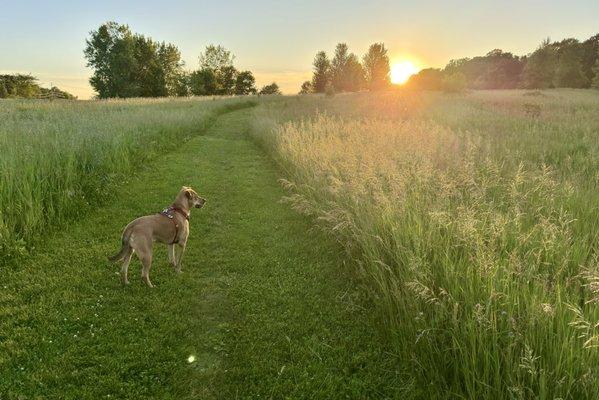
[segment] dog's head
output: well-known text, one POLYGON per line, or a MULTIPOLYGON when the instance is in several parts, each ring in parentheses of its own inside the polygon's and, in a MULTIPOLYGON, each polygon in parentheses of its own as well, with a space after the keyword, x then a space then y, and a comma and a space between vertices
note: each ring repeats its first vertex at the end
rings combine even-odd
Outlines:
POLYGON ((205 199, 198 195, 198 193, 196 192, 191 188, 184 186, 183 186, 181 190, 184 194, 186 199, 188 200, 189 208, 195 207, 196 208, 201 208, 205 205, 206 201, 205 199))

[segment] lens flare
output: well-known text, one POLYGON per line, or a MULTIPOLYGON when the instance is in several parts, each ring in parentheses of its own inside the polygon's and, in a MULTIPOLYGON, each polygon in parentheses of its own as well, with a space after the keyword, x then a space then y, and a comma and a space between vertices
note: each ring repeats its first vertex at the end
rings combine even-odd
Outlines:
POLYGON ((402 84, 406 83, 411 76, 419 72, 419 69, 415 66, 413 62, 405 60, 393 64, 391 68, 391 82, 394 84, 402 84))

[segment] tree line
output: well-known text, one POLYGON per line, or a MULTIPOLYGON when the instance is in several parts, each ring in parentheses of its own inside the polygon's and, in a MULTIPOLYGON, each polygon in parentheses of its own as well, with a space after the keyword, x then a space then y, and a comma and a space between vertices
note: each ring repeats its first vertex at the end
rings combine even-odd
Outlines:
POLYGON ((75 99, 75 96, 54 86, 49 89, 41 87, 38 83, 36 78, 27 74, 5 74, 0 76, 0 98, 25 98, 29 99, 36 98, 48 98, 75 99))
POLYGON ((582 42, 572 38, 552 42, 548 39, 544 40, 534 52, 525 56, 516 56, 511 53, 496 49, 482 56, 452 60, 442 69, 430 68, 422 70, 408 81, 408 87, 435 90, 485 89, 511 89, 518 88, 535 89, 558 88, 599 88, 599 33, 582 42))
POLYGON ((372 90, 382 90, 390 87, 390 69, 388 51, 383 43, 375 43, 370 46, 367 53, 362 58, 362 63, 356 54, 350 52, 346 43, 338 43, 331 61, 324 50, 317 53, 313 62, 313 76, 310 81, 306 81, 302 84, 300 94, 334 92, 353 92, 367 89, 372 90))
POLYGON ((234 65, 234 55, 222 46, 209 45, 199 57, 199 69, 192 71, 185 70, 180 51, 174 44, 155 41, 151 38, 132 32, 128 26, 112 22, 108 22, 91 32, 84 51, 88 66, 94 70, 90 83, 100 98, 158 97, 169 96, 188 96, 270 94, 281 94, 276 83, 264 86, 259 92, 256 87, 254 74, 250 71, 238 71, 234 65))

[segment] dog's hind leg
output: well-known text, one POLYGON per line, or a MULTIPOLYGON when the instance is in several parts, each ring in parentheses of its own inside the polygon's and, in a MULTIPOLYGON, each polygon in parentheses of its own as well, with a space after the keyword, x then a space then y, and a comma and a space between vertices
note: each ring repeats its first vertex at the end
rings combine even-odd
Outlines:
POLYGON ((152 250, 151 245, 146 246, 142 249, 138 249, 138 257, 142 264, 142 269, 141 278, 151 289, 153 286, 151 282, 149 276, 152 260, 152 250))
POLYGON ((177 262, 176 261, 176 257, 175 246, 171 244, 172 245, 168 245, 168 258, 169 262, 174 266, 172 267, 176 267, 177 262))
POLYGON ((180 248, 180 253, 175 265, 175 270, 178 274, 179 273, 181 272, 182 264, 182 260, 186 247, 186 243, 184 242, 179 244, 180 248))
POLYGON ((120 274, 121 274, 121 280, 124 285, 125 285, 129 284, 128 277, 128 267, 130 263, 132 255, 133 255, 133 249, 129 247, 128 251, 124 256, 120 274))

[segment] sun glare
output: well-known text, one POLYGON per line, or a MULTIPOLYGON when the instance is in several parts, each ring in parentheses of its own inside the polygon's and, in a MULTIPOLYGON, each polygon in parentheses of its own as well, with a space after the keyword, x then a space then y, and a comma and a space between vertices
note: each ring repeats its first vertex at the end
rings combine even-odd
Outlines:
POLYGON ((410 61, 406 61, 408 60, 394 63, 391 68, 391 82, 394 84, 402 84, 406 83, 411 76, 419 72, 419 69, 410 61))

